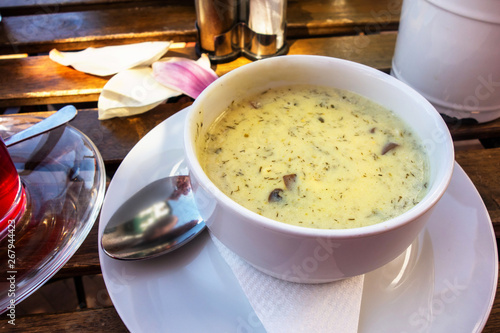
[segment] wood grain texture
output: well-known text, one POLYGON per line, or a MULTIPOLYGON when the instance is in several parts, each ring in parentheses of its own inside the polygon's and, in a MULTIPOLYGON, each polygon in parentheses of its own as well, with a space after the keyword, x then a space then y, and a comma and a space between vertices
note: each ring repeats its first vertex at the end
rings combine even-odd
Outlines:
POLYGON ((59 64, 54 62, 47 56, 35 56, 24 58, 0 60, 0 100, 0 106, 37 105, 42 104, 91 101, 97 101, 97 100, 102 89, 109 79, 109 77, 104 78, 87 74, 59 64))
POLYGON ((162 6, 175 4, 180 5, 193 6, 194 2, 189 1, 169 0, 140 0, 139 5, 137 0, 3 0, 0 4, 0 11, 3 17, 14 16, 36 15, 80 11, 99 10, 111 7, 114 8, 123 8, 140 5, 141 6, 162 6))
POLYGON ((338 34, 342 33, 347 34, 373 34, 388 30, 394 30, 398 28, 400 16, 402 1, 396 0, 368 1, 360 0, 338 1, 332 0, 300 1, 302 0, 289 0, 288 5, 287 18, 289 35, 293 38, 311 36, 316 36, 338 34))
POLYGON ((35 332, 105 332, 109 333, 128 332, 126 328, 115 309, 112 307, 102 308, 79 310, 67 313, 43 314, 38 314, 20 317, 16 317, 15 326, 10 325, 8 322, 9 318, 4 315, 0 316, 0 331, 5 332, 24 332, 28 333, 35 332))
MULTIPOLYGON (((47 13, 43 12, 39 14, 4 17, 0 29, 0 54, 19 53, 25 52, 30 53, 49 52, 53 47, 62 50, 76 50, 92 46, 96 47, 156 40, 196 41, 196 31, 195 27, 196 15, 193 1, 189 7, 183 1, 172 1, 160 6, 146 2, 140 5, 132 1, 128 7, 108 5, 96 10, 65 12, 57 8, 47 13)), ((295 1, 288 2, 287 19, 288 23, 287 34, 289 38, 342 34, 372 34, 387 30, 394 30, 398 28, 401 4, 401 0, 383 0, 370 3, 364 0, 341 1, 327 0, 295 1)))
POLYGON ((500 120, 498 119, 496 120, 481 124, 477 124, 473 122, 464 120, 459 120, 449 124, 450 129, 454 140, 459 140, 480 139, 500 137, 500 120))
POLYGON ((490 215, 497 238, 500 238, 500 177, 497 176, 500 174, 500 148, 492 149, 456 151, 456 160, 472 181, 480 194, 490 215))
POLYGON ((192 99, 184 95, 179 98, 160 105, 154 109, 149 111, 145 114, 121 118, 116 118, 100 121, 97 118, 98 114, 96 109, 82 110, 70 124, 85 133, 97 146, 106 164, 106 165, 120 163, 126 155, 135 145, 135 144, 157 125, 173 114, 192 104, 192 99))
MULTIPOLYGON (((354 61, 378 69, 387 73, 390 71, 392 59, 394 52, 397 37, 396 33, 384 33, 386 34, 347 36, 310 38, 302 39, 293 39, 286 41, 289 45, 288 55, 316 55, 334 57, 354 61)), ((225 74, 234 69, 252 62, 244 57, 241 57, 229 63, 216 65, 216 73, 220 76, 225 74)))
POLYGON ((54 48, 65 50, 83 49, 91 46, 96 47, 156 40, 173 40, 177 41, 194 40, 196 35, 194 30, 195 14, 191 7, 182 6, 146 7, 111 8, 102 10, 7 17, 3 19, 0 29, 0 53, 32 53, 47 52, 54 48))
POLYGON ((496 297, 495 298, 493 306, 491 310, 490 315, 484 328, 482 332, 483 333, 496 333, 500 332, 500 285, 497 285, 496 297))

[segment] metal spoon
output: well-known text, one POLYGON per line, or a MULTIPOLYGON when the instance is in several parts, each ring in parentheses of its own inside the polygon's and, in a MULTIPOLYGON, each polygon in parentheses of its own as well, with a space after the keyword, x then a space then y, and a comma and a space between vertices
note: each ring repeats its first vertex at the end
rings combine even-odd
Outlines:
POLYGON ((7 147, 18 143, 53 129, 65 124, 71 120, 77 115, 77 110, 73 105, 69 105, 64 107, 50 116, 30 127, 9 137, 4 142, 7 147))
POLYGON ((102 248, 107 255, 115 259, 134 260, 149 259, 174 250, 182 246, 191 240, 205 228, 205 223, 202 219, 195 204, 188 176, 172 176, 155 181, 140 190, 118 208, 112 216, 105 227, 101 241, 102 248))

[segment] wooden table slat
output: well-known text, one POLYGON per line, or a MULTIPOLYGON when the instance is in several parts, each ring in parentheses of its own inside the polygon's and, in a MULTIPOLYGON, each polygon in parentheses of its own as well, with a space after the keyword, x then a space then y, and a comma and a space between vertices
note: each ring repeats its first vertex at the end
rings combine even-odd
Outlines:
POLYGON ((139 2, 136 0, 3 0, 0 4, 0 12, 3 17, 14 16, 36 15, 69 12, 99 10, 112 8, 124 8, 134 6, 164 6, 174 4, 178 4, 192 7, 194 2, 189 1, 167 0, 142 0, 139 2))
POLYGON ((126 328, 118 314, 113 307, 105 307, 107 308, 86 309, 67 313, 45 314, 38 314, 19 317, 15 317, 15 326, 8 323, 9 317, 2 316, 0 320, 0 330, 3 332, 92 332, 104 332, 108 333, 119 332, 127 332, 126 328))
POLYGON ((496 237, 500 239, 500 179, 498 176, 500 173, 500 148, 492 149, 472 150, 456 151, 456 161, 464 170, 471 180, 481 196, 490 215, 495 233, 496 237))
MULTIPOLYGON (((109 5, 98 10, 67 12, 55 11, 51 13, 4 17, 0 29, 0 53, 4 54, 25 52, 30 53, 47 52, 54 48, 61 50, 72 50, 110 45, 160 40, 195 41, 196 37, 195 21, 196 15, 193 1, 190 6, 167 3, 163 6, 139 5, 132 1, 129 7, 121 8, 109 5)), ((397 29, 399 21, 401 0, 383 0, 370 3, 364 0, 352 0, 348 2, 318 0, 306 1, 288 1, 287 19, 288 23, 287 33, 289 38, 341 34, 378 33, 382 31, 397 29)))
POLYGON ((184 6, 165 6, 163 7, 137 7, 62 13, 7 17, 3 18, 0 33, 0 53, 32 53, 47 52, 54 48, 62 50, 81 49, 93 46, 94 47, 158 40, 172 40, 176 41, 195 40, 196 34, 194 24, 196 17, 193 8, 184 6))
POLYGON ((100 93, 109 78, 104 78, 87 74, 59 64, 54 62, 47 56, 37 56, 33 57, 14 59, 0 60, 0 72, 3 73, 0 77, 0 106, 39 105, 54 103, 93 101, 97 101, 100 93))
POLYGON ((500 119, 499 119, 485 123, 479 124, 459 120, 454 123, 449 125, 452 135, 454 140, 458 141, 459 140, 482 139, 491 138, 496 138, 500 137, 500 119))

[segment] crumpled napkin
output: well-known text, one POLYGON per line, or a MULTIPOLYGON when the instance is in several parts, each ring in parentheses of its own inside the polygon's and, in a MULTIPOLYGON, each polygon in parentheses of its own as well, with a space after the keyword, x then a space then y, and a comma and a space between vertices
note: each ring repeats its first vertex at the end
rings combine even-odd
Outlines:
MULTIPOLYGON (((340 332, 344 333, 357 332, 360 312, 364 275, 333 282, 320 284, 303 284, 288 282, 274 278, 255 269, 226 247, 211 234, 210 234, 213 241, 224 259, 232 269, 262 324, 268 333, 325 332, 340 332)), ((251 328, 250 321, 247 326, 251 328)))
POLYGON ((117 117, 123 117, 135 115, 148 111, 170 98, 185 94, 195 99, 212 82, 218 78, 217 74, 211 69, 210 61, 207 55, 202 55, 196 62, 190 59, 174 57, 160 59, 168 50, 172 42, 146 42, 134 44, 96 48, 90 48, 76 52, 63 52, 53 49, 49 55, 50 59, 64 66, 71 66, 77 70, 95 75, 105 76, 116 74, 104 86, 98 100, 98 119, 102 120, 117 117))
POLYGON ((178 96, 184 93, 193 98, 197 97, 202 90, 218 77, 210 66, 210 61, 207 55, 203 55, 197 62, 189 59, 173 57, 161 59, 154 63, 152 67, 140 67, 126 70, 117 74, 109 80, 103 88, 98 101, 98 118, 102 120, 117 117, 129 116, 142 113, 153 108, 172 97, 178 96))
POLYGON ((105 85, 98 99, 98 117, 100 120, 109 119, 115 117, 136 115, 147 111, 155 107, 171 97, 178 96, 181 92, 165 87, 154 79, 153 75, 153 71, 151 67, 140 67, 123 71, 112 77, 105 85))
POLYGON ((144 42, 134 44, 100 47, 102 48, 88 48, 84 50, 75 52, 61 52, 56 49, 51 50, 49 54, 50 59, 64 66, 71 66, 76 70, 95 75, 102 76, 107 76, 112 75, 127 69, 142 65, 150 65, 154 62, 162 57, 169 49, 171 42, 144 42))

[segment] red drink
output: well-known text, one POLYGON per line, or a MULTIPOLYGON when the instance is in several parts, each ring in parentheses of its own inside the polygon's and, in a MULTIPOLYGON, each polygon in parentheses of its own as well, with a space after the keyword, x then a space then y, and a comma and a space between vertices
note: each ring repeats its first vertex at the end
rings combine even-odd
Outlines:
POLYGON ((24 209, 26 199, 23 187, 14 164, 2 139, 0 137, 0 231, 6 227, 9 220, 17 218, 21 214, 24 209))

